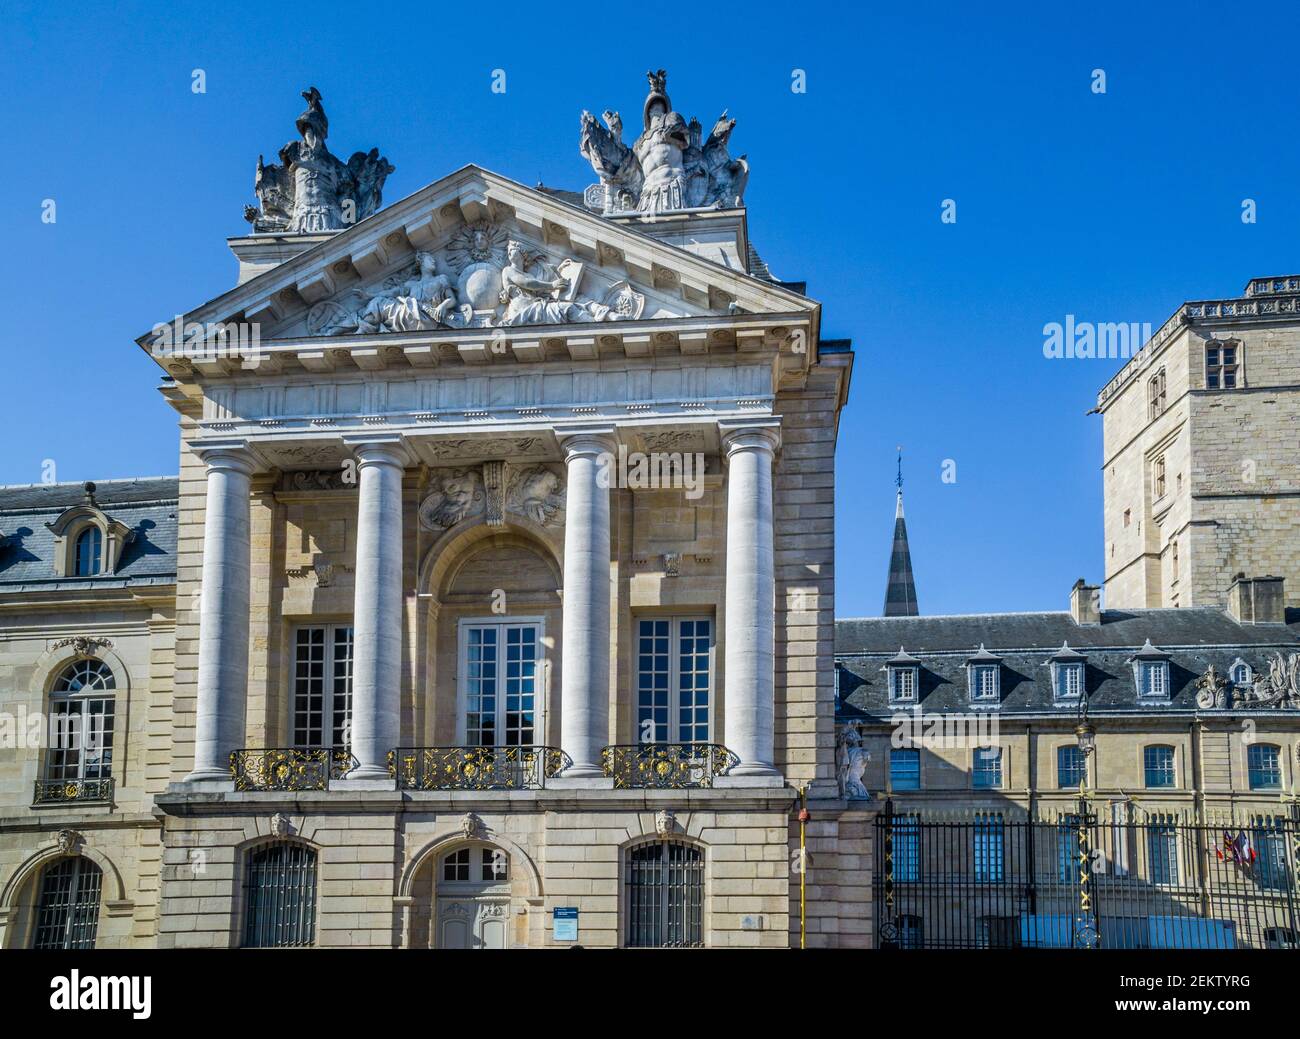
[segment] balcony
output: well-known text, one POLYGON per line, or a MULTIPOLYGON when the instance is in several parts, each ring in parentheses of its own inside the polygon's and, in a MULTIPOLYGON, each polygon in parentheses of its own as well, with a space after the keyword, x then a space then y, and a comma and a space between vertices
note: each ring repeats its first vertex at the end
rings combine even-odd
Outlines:
POLYGON ((703 743, 649 743, 636 745, 617 745, 604 748, 602 752, 602 767, 606 775, 613 777, 615 789, 680 789, 712 787, 715 779, 728 774, 739 762, 738 756, 722 745, 703 743))
POLYGON ((483 747, 479 746, 445 746, 425 748, 397 748, 388 754, 388 768, 401 790, 448 790, 539 789, 573 763, 569 756, 557 748, 538 746, 483 747))
POLYGON ((58 779, 36 780, 35 785, 34 803, 38 805, 53 805, 75 803, 98 803, 111 802, 114 790, 114 780, 110 778, 98 779, 58 779))
POLYGON ((331 780, 343 778, 357 766, 357 760, 347 751, 324 748, 238 749, 230 754, 230 768, 236 791, 265 791, 288 792, 328 790, 331 780))

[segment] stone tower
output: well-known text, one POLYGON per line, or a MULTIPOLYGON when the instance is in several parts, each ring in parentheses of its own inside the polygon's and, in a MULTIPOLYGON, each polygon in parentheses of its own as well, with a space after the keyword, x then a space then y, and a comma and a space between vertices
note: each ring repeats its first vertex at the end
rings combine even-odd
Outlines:
POLYGON ((1109 608, 1224 605, 1235 574, 1284 576, 1290 606, 1300 592, 1300 276, 1253 279, 1239 298, 1184 303, 1099 393, 1096 411, 1102 415, 1106 603, 1109 608))

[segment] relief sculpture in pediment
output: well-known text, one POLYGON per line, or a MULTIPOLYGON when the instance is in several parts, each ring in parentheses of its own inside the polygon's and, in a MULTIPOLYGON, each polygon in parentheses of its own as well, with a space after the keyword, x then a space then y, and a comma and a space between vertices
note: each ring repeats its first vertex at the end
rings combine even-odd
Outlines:
POLYGON ((342 296, 316 303, 307 314, 307 333, 314 335, 361 334, 424 331, 439 328, 483 328, 639 319, 646 299, 626 280, 609 287, 600 300, 580 292, 585 265, 569 256, 553 263, 544 253, 532 250, 522 241, 508 238, 504 229, 495 223, 481 221, 459 229, 441 253, 419 252, 410 267, 388 277, 376 291, 350 290, 342 296))

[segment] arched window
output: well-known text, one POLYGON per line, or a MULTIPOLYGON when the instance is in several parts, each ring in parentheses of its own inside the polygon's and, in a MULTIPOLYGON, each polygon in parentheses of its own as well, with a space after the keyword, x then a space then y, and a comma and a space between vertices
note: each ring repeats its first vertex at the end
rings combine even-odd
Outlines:
POLYGON ((1251 685, 1254 680, 1253 669, 1245 662, 1239 658, 1234 661, 1229 670, 1229 676, 1234 685, 1241 687, 1251 685))
POLYGON ((47 756, 44 782, 39 786, 38 800, 105 799, 111 795, 115 701, 115 679, 112 671, 104 661, 94 658, 83 658, 70 663, 58 675, 50 693, 50 746, 47 756))
POLYGON ((627 851, 624 871, 626 924, 625 943, 627 947, 703 947, 703 893, 704 855, 698 847, 681 841, 659 841, 633 847, 627 851))
POLYGON ((309 847, 295 842, 279 842, 257 848, 249 852, 246 863, 244 947, 296 947, 313 945, 315 934, 317 870, 316 852, 309 847))
POLYGON ((82 577, 99 575, 101 568, 103 536, 98 527, 92 525, 84 529, 76 538, 74 556, 74 576, 82 577))
POLYGON ((103 873, 94 862, 84 856, 64 857, 46 866, 41 875, 32 946, 36 949, 89 949, 95 947, 103 873))

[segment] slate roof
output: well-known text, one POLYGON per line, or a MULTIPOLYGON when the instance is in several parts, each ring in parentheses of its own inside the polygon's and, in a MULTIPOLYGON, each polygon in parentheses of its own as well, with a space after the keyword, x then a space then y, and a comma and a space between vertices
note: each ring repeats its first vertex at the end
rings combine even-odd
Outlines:
POLYGON ((919 659, 919 703, 923 713, 971 710, 966 668, 981 644, 1001 658, 1001 715, 1059 713, 1068 717, 1075 706, 1054 704, 1049 661, 1065 644, 1086 657, 1085 682, 1090 712, 1141 713, 1195 710, 1195 681, 1213 663, 1224 675, 1238 656, 1260 674, 1274 654, 1300 652, 1300 611, 1290 611, 1287 625, 1241 625, 1221 608, 1202 608, 1107 610, 1098 625, 1078 625, 1069 612, 845 619, 836 622, 835 650, 840 696, 836 711, 840 720, 888 718, 897 708, 888 703, 884 663, 902 650, 919 659), (1169 654, 1170 701, 1167 705, 1138 702, 1131 660, 1149 638, 1154 647, 1169 654))
POLYGON ((83 482, 8 486, 0 486, 0 532, 7 538, 0 548, 0 594, 91 587, 126 587, 174 584, 176 567, 178 479, 172 476, 96 482, 95 502, 107 515, 133 529, 135 536, 125 548, 116 574, 97 577, 56 577, 53 566, 54 536, 46 525, 55 521, 63 511, 86 501, 83 482))

